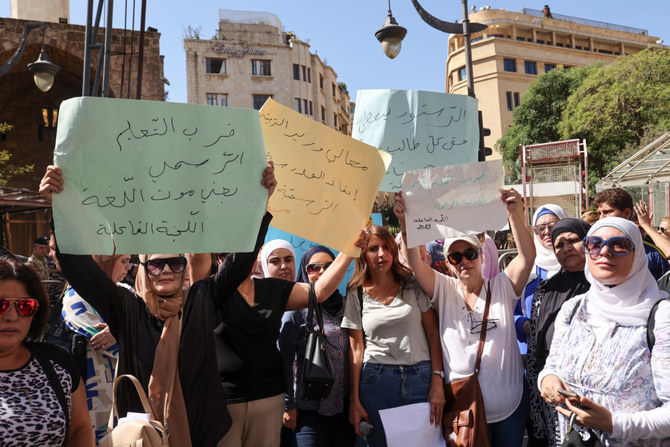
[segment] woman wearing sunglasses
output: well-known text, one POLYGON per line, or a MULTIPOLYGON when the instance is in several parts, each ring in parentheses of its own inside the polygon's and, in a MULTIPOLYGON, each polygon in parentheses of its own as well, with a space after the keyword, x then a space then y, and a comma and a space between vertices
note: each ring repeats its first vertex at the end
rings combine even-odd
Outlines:
POLYGON ((665 292, 660 291, 649 269, 640 231, 632 221, 618 217, 607 217, 594 224, 582 242, 587 261, 586 278, 592 286, 589 291, 565 303, 556 317, 554 335, 545 367, 537 379, 544 399, 559 411, 561 436, 565 436, 568 418, 574 413, 574 426, 582 433, 586 427, 592 430, 604 446, 660 446, 670 443, 670 303, 665 292), (572 398, 563 397, 566 391, 574 393, 572 398))
MULTIPOLYGON (((349 331, 341 327, 344 303, 344 299, 337 289, 320 305, 323 312, 324 330, 328 341, 326 345, 333 365, 335 380, 329 396, 319 402, 296 399, 301 393, 301 383, 295 379, 301 375, 305 347, 307 310, 293 311, 284 314, 278 343, 283 360, 284 374, 287 388, 283 419, 286 434, 289 439, 287 446, 294 445, 291 441, 295 439, 298 447, 322 446, 327 447, 352 447, 355 438, 353 429, 348 420, 348 399, 344 399, 348 392, 348 369, 349 331)), ((330 266, 335 258, 334 254, 326 247, 318 245, 307 250, 301 259, 297 281, 304 283, 315 283, 330 266)))
MULTIPOLYGON (((232 423, 226 405, 226 397, 222 387, 217 366, 217 355, 214 337, 215 316, 252 269, 272 216, 266 213, 260 228, 254 252, 228 255, 217 273, 196 283, 187 292, 183 288, 187 260, 182 254, 161 254, 141 255, 134 291, 113 282, 98 266, 90 256, 72 255, 56 252, 64 274, 77 293, 95 308, 106 322, 119 345, 118 374, 132 374, 137 378, 147 392, 155 417, 162 421, 166 416, 171 445, 213 447, 225 435, 232 423), (166 396, 173 390, 168 404, 166 396)), ((133 387, 123 382, 119 385, 118 398, 119 411, 123 415, 128 411, 143 412, 133 387)), ((40 191, 49 198, 52 192, 58 193, 64 188, 61 168, 49 166, 42 181, 40 191)), ((272 193, 276 184, 273 169, 270 165, 265 169, 261 183, 272 193)))
POLYGON ((54 345, 34 342, 42 336, 47 323, 49 311, 49 301, 39 278, 33 269, 17 260, 0 258, 0 441, 3 447, 21 447, 30 445, 50 447, 72 446, 87 447, 94 445, 94 437, 86 402, 86 391, 76 366, 67 351, 54 345))
MULTIPOLYGON (((388 230, 379 226, 368 226, 365 231, 370 236, 367 245, 356 262, 353 276, 349 284, 342 326, 349 329, 350 351, 350 393, 349 420, 359 436, 361 420, 366 421, 372 428, 366 439, 371 447, 383 447, 388 444, 378 410, 422 402, 430 402, 430 412, 425 416, 435 427, 440 427, 445 399, 442 384, 443 369, 436 315, 426 296, 413 279, 411 270, 400 263, 397 244, 388 230)), ((432 270, 430 266, 421 260, 417 246, 417 258, 425 268, 432 270)))
POLYGON ((528 413, 528 407, 522 404, 523 386, 523 369, 516 340, 514 325, 514 307, 526 284, 535 256, 533 240, 524 223, 522 200, 518 193, 512 189, 502 190, 501 199, 506 205, 509 224, 518 248, 518 254, 509 264, 505 270, 489 281, 484 280, 481 267, 481 244, 476 236, 464 236, 446 240, 444 245, 449 267, 455 278, 444 275, 430 268, 421 262, 418 248, 406 248, 405 206, 412 207, 411 201, 406 205, 401 193, 396 198, 395 212, 399 219, 403 233, 402 253, 409 251, 407 258, 418 282, 431 301, 438 314, 446 383, 473 375, 481 331, 486 326, 486 337, 478 376, 483 397, 490 438, 492 446, 510 447, 521 446, 528 413), (491 296, 488 317, 484 322, 484 314, 487 296, 491 296))

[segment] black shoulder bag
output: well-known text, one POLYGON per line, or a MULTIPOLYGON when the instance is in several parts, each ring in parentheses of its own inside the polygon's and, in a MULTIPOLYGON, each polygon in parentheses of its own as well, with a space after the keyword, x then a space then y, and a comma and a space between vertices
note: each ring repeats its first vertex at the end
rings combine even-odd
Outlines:
POLYGON ((317 302, 314 290, 314 284, 310 284, 309 293, 309 302, 308 315, 306 323, 308 333, 305 354, 302 371, 299 382, 299 399, 312 401, 317 401, 326 398, 330 394, 334 380, 334 372, 331 360, 326 347, 327 340, 323 331, 323 318, 321 308, 317 302), (319 327, 315 330, 314 323, 314 315, 315 313, 319 327))

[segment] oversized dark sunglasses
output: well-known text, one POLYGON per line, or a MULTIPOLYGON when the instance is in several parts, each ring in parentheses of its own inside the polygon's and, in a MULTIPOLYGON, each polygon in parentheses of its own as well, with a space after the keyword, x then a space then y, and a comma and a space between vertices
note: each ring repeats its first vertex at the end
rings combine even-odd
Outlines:
POLYGON ((599 254, 604 246, 606 245, 610 253, 619 256, 629 255, 634 245, 631 239, 627 237, 612 237, 606 240, 603 239, 597 236, 588 236, 583 239, 583 249, 584 253, 593 255, 594 254, 599 254))
POLYGON ((309 275, 309 273, 314 273, 318 272, 323 268, 324 270, 328 268, 332 263, 332 261, 329 262, 313 263, 306 264, 306 271, 309 275))
POLYGON ((37 311, 39 307, 39 303, 36 299, 30 298, 11 299, 5 298, 0 298, 0 315, 6 313, 10 308, 13 302, 17 311, 19 315, 27 318, 32 317, 37 311))
POLYGON ((480 254, 479 249, 472 247, 466 249, 462 252, 455 252, 448 254, 447 259, 451 265, 457 265, 462 262, 463 258, 468 259, 466 260, 472 261, 478 258, 480 254))
POLYGON ((161 274, 166 264, 169 266, 170 270, 174 273, 182 273, 187 265, 187 261, 185 257, 181 257, 163 258, 151 259, 146 261, 142 263, 145 267, 149 275, 153 276, 157 276, 161 274))

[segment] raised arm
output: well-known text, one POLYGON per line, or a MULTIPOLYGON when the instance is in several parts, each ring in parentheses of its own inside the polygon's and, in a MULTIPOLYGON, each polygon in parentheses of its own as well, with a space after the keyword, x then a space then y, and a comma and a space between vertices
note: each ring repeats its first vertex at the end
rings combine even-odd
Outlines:
MULTIPOLYGON (((431 308, 421 314, 422 325, 429 345, 432 371, 443 371, 443 357, 437 315, 434 309, 431 308)), ((430 422, 437 427, 441 426, 444 407, 446 403, 443 384, 443 380, 441 375, 431 373, 431 383, 428 396, 428 399, 431 405, 430 422)))
MULTIPOLYGON (((343 280, 346 272, 353 258, 340 252, 327 270, 319 277, 314 286, 317 302, 322 302, 329 298, 343 280)), ((308 306, 309 292, 309 284, 305 283, 295 283, 288 300, 287 306, 287 310, 294 310, 306 308, 308 306)), ((359 248, 364 249, 367 243, 368 236, 365 232, 361 231, 359 238, 354 245, 359 248)))
POLYGON ((518 248, 518 255, 511 261, 506 270, 506 273, 510 280, 517 296, 521 295, 527 282, 530 273, 534 264, 536 254, 532 236, 525 224, 524 220, 522 198, 514 189, 510 188, 501 190, 501 200, 507 205, 507 213, 510 227, 518 248))
POLYGON ((653 214, 650 214, 647 204, 640 200, 634 207, 638 218, 638 224, 649 236, 657 247, 661 250, 663 257, 667 259, 670 255, 670 240, 661 235, 651 224, 653 218, 653 214))
POLYGON ((400 247, 402 256, 408 261, 409 265, 413 272, 418 283, 429 298, 432 298, 434 289, 436 272, 421 259, 420 247, 407 248, 407 232, 405 215, 406 205, 401 191, 395 196, 395 203, 394 212, 399 219, 402 237, 402 242, 400 247))

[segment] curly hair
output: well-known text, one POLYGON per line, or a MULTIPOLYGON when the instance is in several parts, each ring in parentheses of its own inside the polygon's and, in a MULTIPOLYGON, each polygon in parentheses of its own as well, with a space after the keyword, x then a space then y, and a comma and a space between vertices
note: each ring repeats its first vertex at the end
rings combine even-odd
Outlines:
POLYGON ((600 207, 603 203, 622 212, 629 208, 632 214, 634 210, 633 199, 631 195, 628 192, 621 188, 612 188, 603 190, 596 194, 593 203, 596 208, 600 207))
MULTIPOLYGON (((369 225, 364 230, 370 238, 373 236, 377 236, 388 246, 392 256, 391 272, 395 281, 397 281, 403 289, 411 280, 413 275, 411 270, 407 267, 400 263, 399 259, 398 246, 394 238, 390 232, 383 227, 374 225, 369 225)), ((366 249, 362 250, 360 256, 356 260, 354 272, 352 278, 349 283, 348 287, 353 288, 364 285, 363 283, 370 280, 371 276, 368 267, 365 255, 367 250, 367 245, 366 249)))
POLYGON ((16 259, 8 258, 2 258, 0 261, 0 281, 5 280, 16 280, 23 284, 29 296, 38 301, 39 305, 38 311, 33 317, 28 334, 29 338, 34 341, 40 339, 44 331, 48 321, 50 309, 50 304, 44 287, 35 269, 29 265, 16 259))

